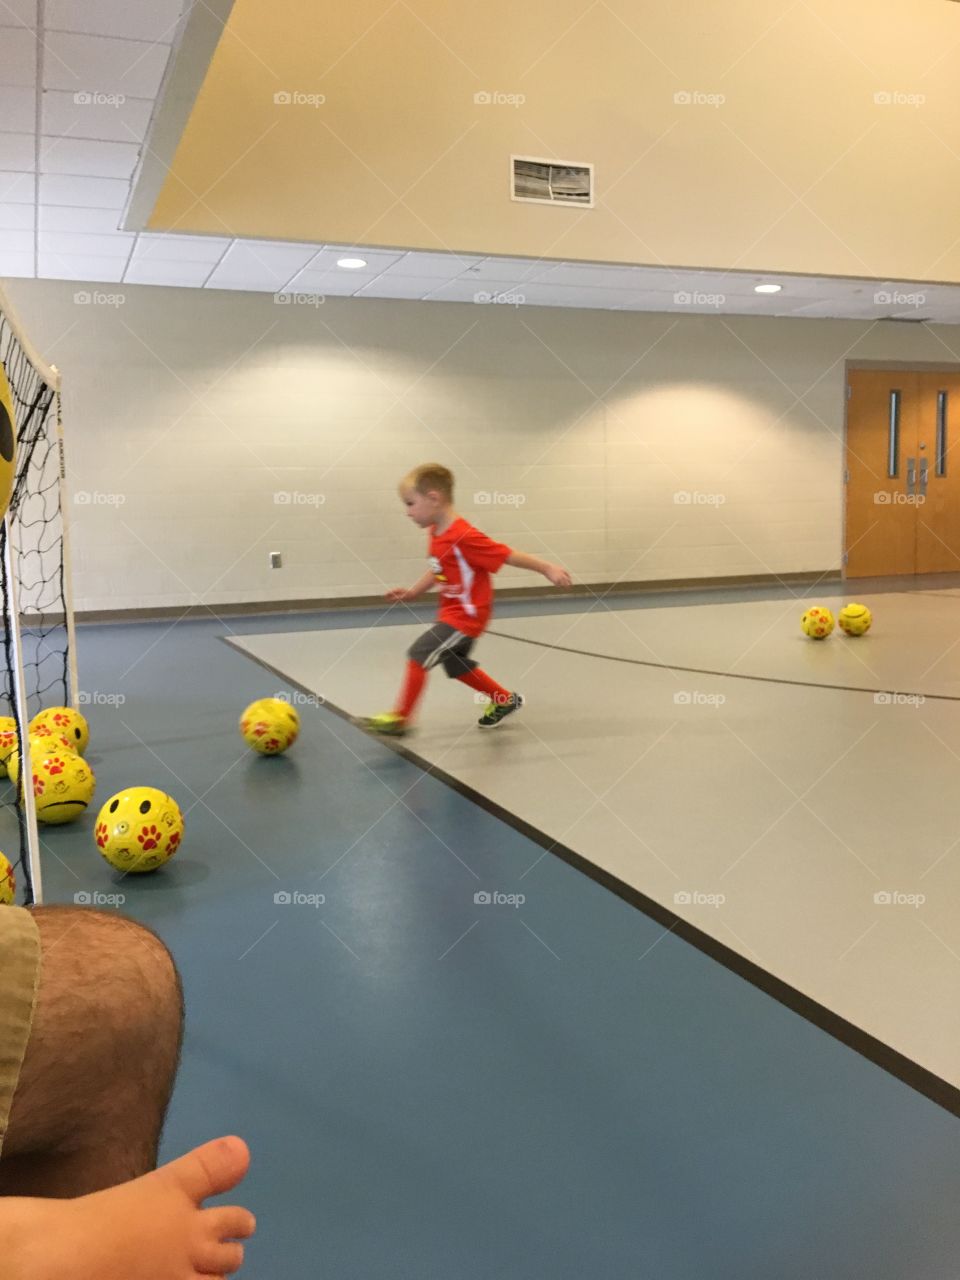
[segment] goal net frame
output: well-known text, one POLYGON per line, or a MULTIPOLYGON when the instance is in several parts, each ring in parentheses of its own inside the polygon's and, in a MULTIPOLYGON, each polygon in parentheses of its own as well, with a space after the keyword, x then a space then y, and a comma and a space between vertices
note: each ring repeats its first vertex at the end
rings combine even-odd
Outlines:
MULTIPOLYGON (((52 393, 52 401, 46 414, 43 434, 56 451, 56 514, 60 522, 60 593, 63 615, 34 610, 31 600, 24 597, 17 574, 19 552, 16 513, 8 510, 3 517, 3 574, 7 587, 6 598, 0 598, 7 670, 12 704, 10 712, 17 724, 18 749, 21 761, 30 754, 23 749, 29 740, 30 698, 35 695, 25 680, 25 651, 23 631, 38 617, 64 627, 66 647, 64 679, 67 705, 77 708, 79 701, 75 621, 74 617, 62 414, 60 372, 41 357, 20 321, 6 291, 0 283, 0 314, 28 364, 52 393)), ((40 904, 43 894, 39 834, 30 769, 20 769, 14 804, 19 804, 20 848, 16 857, 8 855, 23 877, 17 897, 28 905, 40 904)), ((15 460, 15 486, 20 478, 22 465, 29 473, 34 451, 22 460, 18 448, 15 460)), ((12 393, 16 394, 10 369, 6 370, 12 393)), ((14 424, 18 437, 23 424, 18 419, 14 424)))

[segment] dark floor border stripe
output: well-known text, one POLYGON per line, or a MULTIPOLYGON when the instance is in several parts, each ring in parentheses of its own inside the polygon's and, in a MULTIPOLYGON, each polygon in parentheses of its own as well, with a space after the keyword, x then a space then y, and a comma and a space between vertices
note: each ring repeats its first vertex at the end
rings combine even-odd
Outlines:
MULTIPOLYGON (((576 870, 762 992, 953 1115, 960 1118, 960 1090, 948 1082, 751 961, 632 886, 593 863, 578 852, 556 840, 464 782, 435 765, 399 741, 367 734, 382 746, 401 757, 576 870)), ((317 698, 317 692, 291 678, 289 674, 252 653, 230 637, 221 636, 222 643, 307 696, 317 698)), ((352 714, 326 700, 320 705, 363 733, 352 714)))
POLYGON ((933 694, 899 690, 795 680, 786 678, 690 667, 608 654, 559 645, 489 629, 484 634, 550 650, 624 664, 688 674, 698 674, 722 678, 828 690, 871 693, 886 693, 898 697, 918 698, 924 701, 931 700, 960 702, 960 695, 933 694))

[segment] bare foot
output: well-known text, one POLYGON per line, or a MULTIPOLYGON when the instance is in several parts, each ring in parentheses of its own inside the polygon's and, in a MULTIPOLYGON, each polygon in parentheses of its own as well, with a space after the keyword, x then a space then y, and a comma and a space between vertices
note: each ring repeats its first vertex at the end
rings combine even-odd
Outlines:
POLYGON ((251 1237, 256 1227, 253 1215, 241 1207, 201 1208, 204 1200, 232 1189, 245 1177, 249 1164, 249 1151, 241 1139, 229 1137, 210 1142, 151 1173, 111 1189, 70 1200, 54 1200, 12 1197, 0 1198, 0 1237, 3 1241, 3 1280, 194 1280, 198 1277, 223 1277, 238 1271, 243 1261, 243 1245, 234 1241, 251 1237))

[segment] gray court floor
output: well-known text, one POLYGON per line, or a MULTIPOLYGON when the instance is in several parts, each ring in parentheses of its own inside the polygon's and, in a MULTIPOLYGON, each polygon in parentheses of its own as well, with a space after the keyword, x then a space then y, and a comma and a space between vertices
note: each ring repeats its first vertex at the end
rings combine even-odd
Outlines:
MULTIPOLYGON (((516 617, 497 624, 476 651, 485 669, 528 698, 525 711, 493 733, 478 732, 473 693, 435 673, 412 746, 418 755, 685 918, 768 971, 954 1085, 960 1084, 960 912, 960 833, 956 798, 960 749, 960 596, 902 592, 864 597, 876 620, 867 637, 808 641, 797 626, 804 604, 784 598, 637 609, 596 608, 562 616, 516 617)), ((246 637, 237 644, 329 702, 354 714, 391 707, 406 648, 421 626, 367 627, 246 637)), ((544 858, 542 850, 518 871, 524 886, 535 891, 544 858)))
MULTIPOLYGON (((604 1277, 613 1280, 861 1280, 943 1280, 957 1274, 960 1126, 954 1116, 771 998, 419 767, 321 707, 301 703, 303 736, 286 758, 262 760, 246 753, 235 731, 239 710, 256 696, 298 690, 220 640, 272 632, 273 642, 314 654, 332 640, 357 663, 356 710, 375 708, 392 689, 407 628, 382 627, 383 653, 349 648, 371 614, 82 628, 81 681, 90 693, 123 695, 122 705, 89 705, 99 802, 135 781, 168 788, 186 811, 186 841, 173 863, 154 877, 121 879, 106 867, 92 845, 93 820, 45 832, 47 899, 122 894, 119 910, 156 928, 176 952, 189 1002, 184 1065, 163 1148, 166 1157, 219 1132, 238 1131, 252 1144, 255 1163, 244 1192, 261 1225, 245 1274, 257 1280, 453 1280, 604 1277), (477 904, 479 892, 515 900, 477 904)), ((607 788, 655 736, 645 718, 678 719, 680 710, 656 688, 663 672, 617 672, 620 708, 610 706, 601 674, 575 679, 573 658, 521 654, 520 642, 489 640, 489 666, 523 672, 530 716, 469 748, 448 716, 474 713, 436 680, 418 748, 433 735, 447 762, 468 749, 481 778, 522 777, 537 752, 566 759, 575 806, 546 778, 558 824, 571 824, 584 809, 583 790, 607 788), (618 760, 596 754, 605 733, 622 743, 618 760)), ((719 839, 751 795, 762 808, 740 844, 776 811, 727 764, 737 739, 690 704, 695 719, 674 729, 687 746, 666 758, 650 750, 630 777, 660 825, 643 836, 661 853, 674 828, 662 817, 674 793, 674 820, 688 822, 702 801, 697 739, 709 740, 731 798, 719 839), (688 783, 667 785, 669 770, 682 768, 688 783)), ((861 731, 860 713, 829 702, 829 753, 817 764, 795 750, 803 786, 861 731)), ((806 743, 817 723, 804 704, 841 696, 807 689, 788 707, 803 718, 806 743)), ((786 858, 766 871, 753 852, 736 884, 784 873, 786 858)), ((759 733, 751 694, 744 691, 738 733, 759 733)), ((800 741, 784 721, 770 742, 800 741)), ((542 619, 551 630, 575 617, 569 612, 542 619)), ((883 765, 880 753, 862 766, 867 776, 883 765)), ((750 937, 765 955, 774 942, 750 937)), ((819 924, 808 945, 824 946, 819 924)), ((646 605, 632 619, 642 633, 646 605)))

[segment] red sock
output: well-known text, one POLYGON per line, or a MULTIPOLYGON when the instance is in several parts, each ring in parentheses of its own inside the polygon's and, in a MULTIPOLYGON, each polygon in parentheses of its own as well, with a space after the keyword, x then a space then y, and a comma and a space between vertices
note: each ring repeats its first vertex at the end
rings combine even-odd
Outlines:
POLYGON ((421 695, 427 676, 426 669, 412 660, 408 660, 404 680, 395 710, 398 714, 406 719, 410 717, 421 695))
POLYGON ((489 699, 498 705, 502 705, 509 701, 511 695, 509 691, 501 686, 482 670, 478 668, 468 674, 457 677, 460 682, 477 691, 485 693, 489 699))

